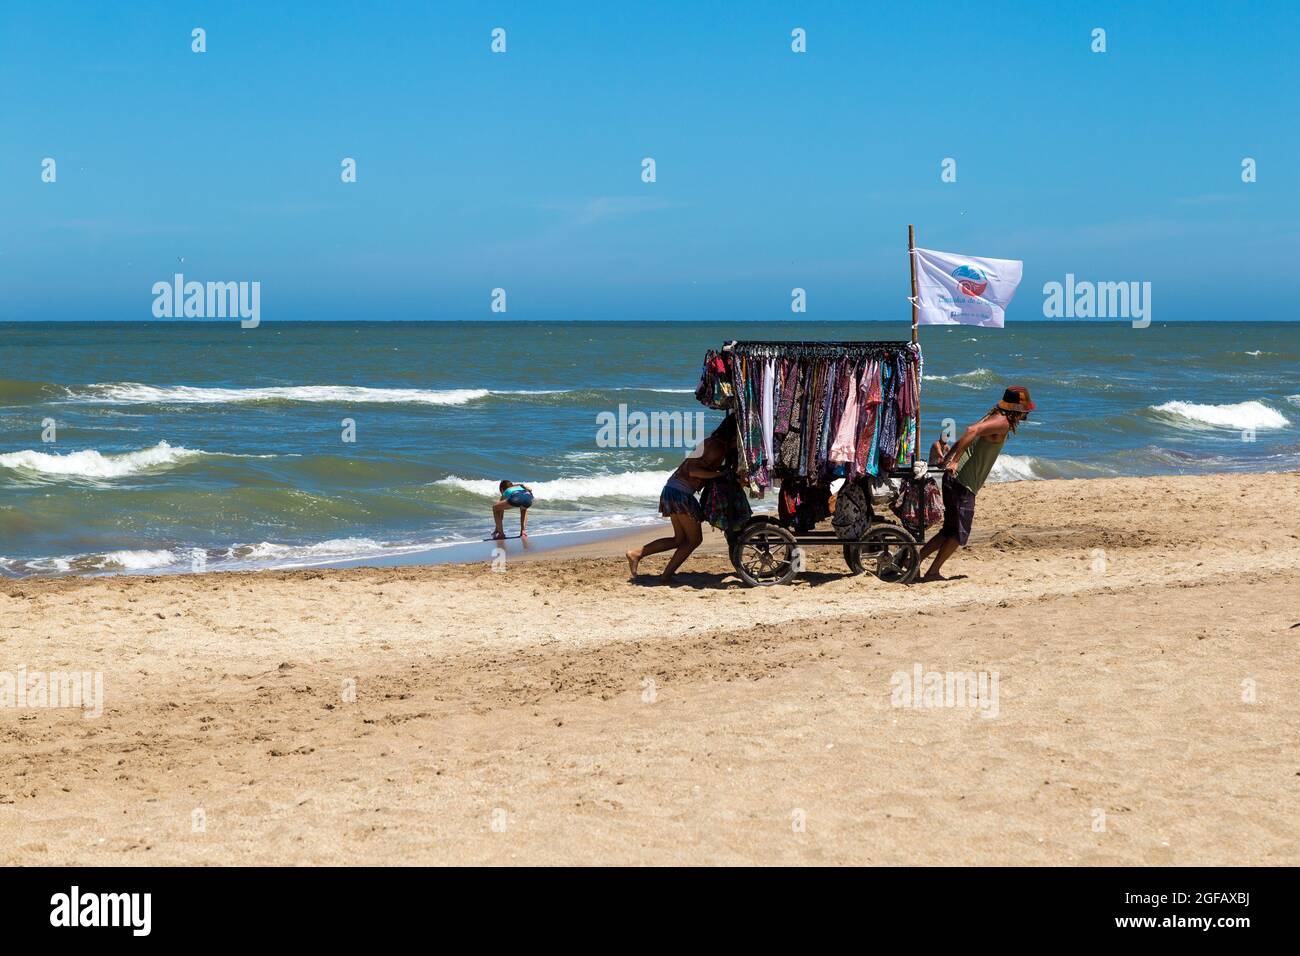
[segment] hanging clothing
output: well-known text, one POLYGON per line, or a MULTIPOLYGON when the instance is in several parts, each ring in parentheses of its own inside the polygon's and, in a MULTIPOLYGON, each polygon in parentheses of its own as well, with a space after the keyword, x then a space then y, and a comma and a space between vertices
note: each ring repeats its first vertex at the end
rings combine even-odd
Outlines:
POLYGON ((916 413, 920 406, 921 349, 908 342, 828 343, 773 343, 731 343, 720 352, 708 351, 695 396, 705 405, 732 410, 737 421, 737 471, 743 486, 754 496, 761 496, 774 481, 801 478, 819 486, 840 475, 851 481, 866 475, 882 475, 915 456, 917 440, 916 413))
POLYGON ((830 457, 833 462, 853 462, 856 446, 860 387, 854 369, 849 369, 849 378, 844 396, 844 407, 836 431, 830 457))
POLYGON ((829 515, 829 488, 811 483, 800 477, 783 482, 778 505, 778 516, 783 524, 792 524, 796 531, 802 532, 811 530, 829 515))
POLYGON ((773 459, 774 396, 776 383, 775 376, 775 363, 774 359, 768 359, 764 368, 762 411, 763 459, 764 465, 770 465, 773 459))
POLYGON ((873 474, 892 469, 896 459, 898 428, 897 394, 899 385, 897 362, 893 360, 882 362, 882 402, 879 417, 880 426, 877 438, 877 470, 873 474))
POLYGON ((900 433, 894 458, 903 465, 910 464, 915 456, 917 431, 916 414, 919 407, 919 376, 917 366, 913 360, 909 359, 903 362, 901 375, 903 383, 899 393, 898 406, 900 421, 900 433))
POLYGON ((790 428, 791 418, 797 390, 795 386, 798 370, 798 359, 784 359, 782 363, 782 370, 781 393, 775 423, 775 439, 778 445, 790 428))
POLYGON ((942 521, 944 516, 943 495, 937 480, 932 477, 920 480, 905 480, 901 493, 890 507, 906 526, 923 529, 928 528, 942 521))
POLYGON ((859 387, 859 412, 858 433, 855 439, 856 447, 850 477, 857 477, 868 473, 871 443, 874 439, 878 406, 880 401, 879 362, 870 358, 865 364, 859 387))
POLYGON ((840 373, 840 362, 831 362, 827 369, 820 433, 813 475, 819 477, 823 477, 829 468, 829 457, 830 445, 834 436, 831 430, 832 422, 838 410, 835 404, 836 389, 840 373))
POLYGON ((785 429, 777 459, 778 468, 786 474, 797 474, 799 470, 800 449, 802 448, 802 427, 804 419, 804 400, 806 391, 803 379, 803 367, 797 363, 791 372, 792 382, 787 383, 790 402, 787 412, 785 429))
POLYGON ((699 382, 695 393, 696 399, 709 408, 722 409, 731 406, 733 394, 729 378, 729 372, 725 360, 716 351, 708 350, 699 382))
POLYGON ((832 519, 833 528, 840 540, 857 541, 867 532, 872 520, 872 510, 869 498, 859 482, 846 482, 837 496, 835 513, 832 519))
POLYGON ((805 389, 803 418, 805 425, 802 437, 797 475, 807 476, 815 453, 814 448, 819 436, 820 424, 817 417, 821 401, 821 392, 824 375, 824 365, 820 363, 810 363, 806 374, 807 384, 805 389))
POLYGON ((723 474, 706 482, 701 492, 700 501, 704 516, 710 524, 724 533, 729 543, 741 525, 751 517, 752 510, 744 490, 735 475, 723 474))

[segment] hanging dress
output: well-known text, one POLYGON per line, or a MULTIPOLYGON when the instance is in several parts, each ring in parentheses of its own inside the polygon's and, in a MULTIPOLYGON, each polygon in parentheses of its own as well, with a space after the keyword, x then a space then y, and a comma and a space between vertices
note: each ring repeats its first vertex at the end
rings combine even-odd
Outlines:
POLYGON ((775 378, 776 364, 774 360, 769 358, 765 363, 764 368, 762 398, 762 428, 763 466, 770 466, 773 461, 773 441, 775 378))
POLYGON ((844 392, 844 404, 830 453, 830 461, 837 463, 852 462, 855 457, 858 419, 860 367, 856 368, 851 367, 848 372, 848 382, 844 392))
POLYGON ((784 430, 777 456, 777 465, 784 476, 793 476, 799 473, 800 452, 802 445, 803 407, 806 394, 805 378, 806 368, 803 362, 796 360, 790 371, 783 398, 783 412, 784 430))

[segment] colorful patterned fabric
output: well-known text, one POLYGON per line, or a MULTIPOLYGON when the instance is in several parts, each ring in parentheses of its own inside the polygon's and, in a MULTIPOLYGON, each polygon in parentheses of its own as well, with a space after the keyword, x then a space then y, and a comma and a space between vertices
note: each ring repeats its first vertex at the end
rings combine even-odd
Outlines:
POLYGON ((872 510, 868 496, 859 482, 846 482, 837 496, 835 512, 831 524, 840 540, 857 541, 867 532, 872 520, 872 510))
POLYGON ((929 528, 943 520, 944 514, 943 496, 937 480, 931 477, 920 481, 910 480, 904 482, 902 492, 890 507, 905 525, 912 527, 929 528))
POLYGON ((717 529, 724 532, 730 542, 734 531, 752 516, 752 509, 740 483, 733 475, 722 475, 707 482, 702 490, 700 503, 706 520, 717 529))
POLYGON ((779 342, 769 346, 737 347, 707 354, 695 396, 706 406, 734 411, 737 423, 737 472, 752 496, 760 496, 774 481, 800 477, 822 484, 839 475, 851 480, 866 475, 879 475, 913 459, 917 449, 916 413, 919 408, 922 364, 919 347, 906 343, 883 343, 879 349, 835 352, 834 347, 794 344, 789 355, 781 355, 779 342))

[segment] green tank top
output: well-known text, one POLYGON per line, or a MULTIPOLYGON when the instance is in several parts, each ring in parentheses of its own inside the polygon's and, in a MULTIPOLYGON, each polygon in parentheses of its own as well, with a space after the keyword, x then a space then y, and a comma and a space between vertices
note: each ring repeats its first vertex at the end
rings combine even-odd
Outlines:
POLYGON ((963 454, 962 460, 955 475, 957 481, 973 493, 977 493, 985 482, 1005 443, 1005 438, 1002 442, 993 443, 980 436, 963 454))

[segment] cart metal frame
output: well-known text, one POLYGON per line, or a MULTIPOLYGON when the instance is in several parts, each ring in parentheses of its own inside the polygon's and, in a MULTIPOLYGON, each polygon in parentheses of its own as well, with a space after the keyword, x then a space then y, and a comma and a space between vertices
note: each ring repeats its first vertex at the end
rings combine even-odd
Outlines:
MULTIPOLYGON (((919 575, 920 551, 925 539, 925 528, 881 517, 873 505, 870 524, 858 541, 847 541, 832 530, 795 531, 785 522, 771 515, 756 515, 741 525, 734 536, 729 552, 733 567, 746 585, 758 587, 789 583, 802 571, 799 548, 837 546, 843 549, 845 561, 852 574, 870 573, 882 580, 893 583, 910 583, 919 575)), ((890 470, 888 477, 911 481, 925 481, 929 478, 917 479, 910 468, 890 470)))

